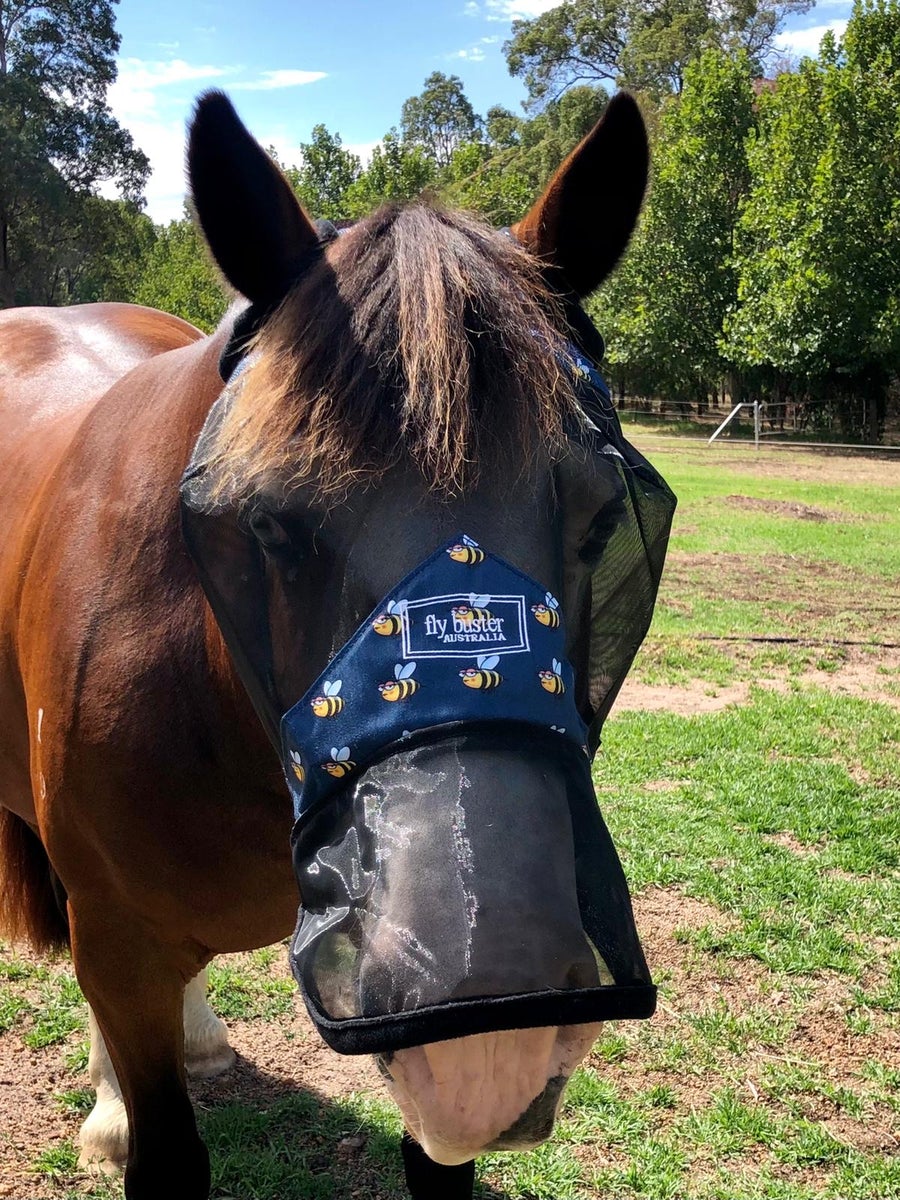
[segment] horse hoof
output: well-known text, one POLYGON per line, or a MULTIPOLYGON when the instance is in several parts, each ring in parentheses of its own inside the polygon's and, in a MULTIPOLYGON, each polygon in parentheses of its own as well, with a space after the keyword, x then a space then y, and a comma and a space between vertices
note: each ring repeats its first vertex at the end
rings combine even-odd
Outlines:
POLYGON ((189 1077, 193 1079, 211 1079, 229 1070, 234 1064, 236 1060, 236 1055, 233 1049, 226 1042, 210 1049, 205 1053, 198 1053, 185 1056, 185 1068, 189 1077))

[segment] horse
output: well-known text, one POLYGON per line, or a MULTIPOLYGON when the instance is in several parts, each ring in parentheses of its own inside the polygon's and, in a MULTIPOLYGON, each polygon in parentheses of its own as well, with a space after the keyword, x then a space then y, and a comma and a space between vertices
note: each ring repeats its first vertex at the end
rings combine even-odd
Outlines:
MULTIPOLYGON (((636 102, 620 93, 519 223, 505 234, 425 200, 387 206, 327 241, 221 92, 201 96, 190 127, 188 165, 193 204, 210 252, 240 299, 210 336, 172 315, 118 303, 0 312, 0 816, 0 928, 46 952, 68 948, 90 1011, 90 1074, 97 1100, 80 1133, 81 1163, 123 1168, 127 1200, 202 1200, 209 1194, 209 1158, 195 1123, 185 1076, 222 1072, 233 1060, 225 1028, 205 1001, 205 968, 216 955, 269 945, 292 934, 299 900, 288 837, 293 817, 283 767, 203 588, 183 533, 182 476, 230 371, 239 363, 241 386, 215 439, 213 499, 232 496, 233 535, 259 568, 261 610, 272 646, 271 692, 281 713, 293 706, 382 597, 433 548, 464 529, 461 562, 490 545, 560 599, 575 647, 585 638, 583 545, 597 502, 585 502, 597 469, 584 457, 580 483, 559 486, 553 467, 581 415, 570 372, 559 364, 567 345, 597 360, 603 345, 579 305, 619 261, 639 215, 648 172, 647 140, 636 102)), ((564 1082, 591 1047, 600 1026, 589 1014, 566 1024, 504 1020, 435 1040, 428 1017, 380 1064, 404 1116, 406 1178, 413 1197, 471 1196, 474 1157, 485 1148, 532 1146, 550 1133, 564 1082)), ((518 738, 464 748, 465 785, 475 793, 513 797, 521 817, 502 833, 502 850, 517 871, 509 902, 498 894, 496 910, 530 912, 528 937, 493 931, 495 978, 471 984, 468 996, 597 982, 576 909, 559 902, 541 864, 554 855, 548 810, 559 790, 555 760, 518 738)), ((437 749, 436 793, 461 783, 437 749)), ((394 757, 362 773, 391 789, 394 757)), ((241 559, 227 578, 246 580, 241 559)))

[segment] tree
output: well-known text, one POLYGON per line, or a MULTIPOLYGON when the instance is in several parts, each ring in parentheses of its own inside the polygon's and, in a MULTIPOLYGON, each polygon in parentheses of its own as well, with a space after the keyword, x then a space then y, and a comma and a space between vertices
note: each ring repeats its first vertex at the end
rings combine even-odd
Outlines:
MULTIPOLYGON (((58 294, 68 303, 84 303, 102 301, 131 301, 156 241, 156 232, 151 219, 129 202, 110 200, 91 195, 83 198, 81 206, 82 225, 77 243, 69 254, 56 257, 56 270, 60 276, 58 294)), ((55 293, 47 298, 55 301, 55 293)))
POLYGON ((462 81, 455 75, 447 76, 440 72, 433 72, 425 81, 424 90, 420 95, 406 100, 401 109, 401 127, 404 145, 420 146, 439 168, 448 166, 454 150, 462 143, 477 140, 481 131, 481 122, 464 93, 462 81))
POLYGON ((523 78, 534 104, 556 98, 577 83, 623 86, 657 95, 681 91, 687 64, 713 45, 728 50, 744 48, 758 68, 773 47, 786 15, 809 10, 814 0, 594 0, 567 0, 535 18, 513 21, 513 36, 504 46, 510 73, 523 78))
POLYGON ((384 136, 381 144, 374 148, 369 166, 363 171, 345 193, 345 216, 355 219, 366 215, 381 204, 391 201, 413 199, 432 183, 435 175, 435 166, 420 146, 406 146, 401 141, 395 128, 384 136))
POLYGON ((750 61, 744 52, 733 57, 712 49, 687 68, 682 96, 671 98, 663 109, 655 148, 652 189, 639 231, 621 269, 595 303, 595 315, 609 342, 609 357, 641 390, 662 391, 667 398, 685 403, 702 402, 729 367, 718 348, 724 317, 737 301, 737 275, 733 261, 734 230, 749 187, 746 142, 755 121, 750 61))
POLYGON ((150 163, 112 116, 104 98, 115 77, 115 54, 120 44, 113 20, 113 0, 0 0, 0 306, 47 296, 45 273, 58 265, 55 255, 73 254, 89 229, 92 209, 85 203, 99 183, 112 180, 124 201, 138 205, 150 163))
POLYGON ((737 231, 740 301, 725 324, 725 351, 767 383, 776 377, 800 397, 816 398, 836 409, 845 433, 879 437, 888 380, 900 367, 900 20, 899 0, 857 0, 841 48, 829 34, 823 41, 818 60, 805 60, 798 74, 783 77, 774 93, 762 98, 762 129, 748 157, 753 186, 737 231))
POLYGON ((212 330, 223 316, 228 303, 228 297, 210 258, 203 238, 190 216, 186 214, 184 218, 156 228, 154 242, 148 253, 130 299, 134 302, 175 314, 206 331, 212 330))
MULTIPOLYGON (((335 220, 347 217, 345 199, 348 190, 361 174, 360 158, 343 148, 340 134, 331 134, 324 124, 318 124, 312 130, 311 141, 300 145, 302 165, 282 168, 304 207, 313 217, 335 220)), ((277 160, 273 150, 269 152, 277 160)))

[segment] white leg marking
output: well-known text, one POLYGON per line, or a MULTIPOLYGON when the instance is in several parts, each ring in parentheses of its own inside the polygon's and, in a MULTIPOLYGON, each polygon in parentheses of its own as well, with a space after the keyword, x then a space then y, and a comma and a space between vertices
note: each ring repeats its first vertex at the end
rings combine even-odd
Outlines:
MULTIPOLYGON (((91 1082, 96 1091, 95 1105, 82 1126, 79 1137, 80 1150, 79 1167, 111 1174, 125 1167, 128 1153, 128 1123, 127 1114, 115 1072, 93 1011, 89 1007, 90 1051, 88 1068, 91 1082)), ((223 1072, 233 1065, 235 1054, 228 1044, 226 1026, 211 1010, 206 1002, 207 973, 204 968, 184 989, 185 1066, 188 1074, 196 1078, 210 1078, 223 1072)))
POLYGON ((206 1001, 207 973, 205 967, 184 989, 185 1068, 192 1078, 211 1078, 229 1069, 235 1061, 235 1053, 228 1044, 226 1024, 212 1012, 206 1001))
POLYGON ((82 1126, 79 1137, 80 1150, 79 1168, 111 1173, 124 1167, 128 1152, 128 1118, 115 1072, 93 1011, 89 1009, 90 1046, 89 1075, 96 1092, 95 1105, 82 1126))

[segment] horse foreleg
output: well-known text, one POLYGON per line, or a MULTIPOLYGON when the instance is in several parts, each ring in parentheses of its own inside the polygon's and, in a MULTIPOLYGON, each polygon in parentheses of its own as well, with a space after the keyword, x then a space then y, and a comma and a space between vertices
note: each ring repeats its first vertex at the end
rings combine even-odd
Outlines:
POLYGON ((472 1200, 475 1174, 475 1160, 453 1166, 447 1166, 434 1162, 408 1132, 404 1131, 401 1146, 406 1181, 411 1200, 472 1200))
MULTIPOLYGON (((118 914, 112 904, 102 911, 82 912, 70 901, 73 956, 79 981, 95 1015, 127 1116, 129 1136, 125 1184, 125 1200, 206 1200, 209 1188, 208 1154, 198 1134, 185 1083, 183 1014, 184 980, 197 973, 188 953, 158 944, 141 929, 118 914)), ((95 1060, 101 1073, 103 1060, 99 1050, 95 1060)))
MULTIPOLYGON (((80 1132, 79 1167, 111 1172, 124 1168, 128 1153, 128 1118, 118 1081, 93 1011, 89 1008, 90 1053, 88 1066, 91 1082, 96 1092, 96 1101, 80 1132)), ((231 1067, 236 1055, 227 1042, 227 1027, 211 1010, 206 1000, 207 972, 205 967, 184 987, 183 1016, 186 1071, 191 1078, 212 1078, 231 1067)))

